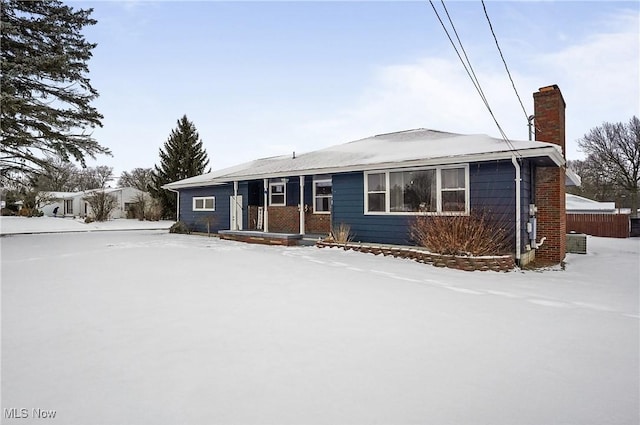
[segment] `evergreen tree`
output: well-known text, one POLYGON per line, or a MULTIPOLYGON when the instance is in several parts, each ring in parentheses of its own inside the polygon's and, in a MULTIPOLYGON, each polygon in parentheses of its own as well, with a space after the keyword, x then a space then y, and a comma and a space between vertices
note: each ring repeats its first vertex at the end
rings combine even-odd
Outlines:
POLYGON ((203 174, 209 162, 206 152, 203 148, 203 143, 193 123, 184 115, 177 123, 177 127, 173 130, 164 145, 164 149, 159 150, 160 164, 154 166, 154 171, 152 177, 152 183, 149 188, 152 196, 160 201, 164 218, 176 219, 176 211, 177 201, 175 193, 161 188, 162 185, 172 182, 203 174))
POLYGON ((46 164, 46 155, 58 155, 66 161, 72 158, 84 165, 85 155, 94 158, 96 154, 110 154, 108 149, 99 145, 91 136, 91 129, 101 125, 102 115, 90 104, 99 94, 91 85, 88 76, 88 62, 96 45, 86 41, 81 29, 98 22, 90 17, 93 9, 75 10, 58 0, 25 1, 13 0, 0 0, 1 12, 1 67, 0 82, 1 92, 0 103, 1 115, 0 176, 3 182, 25 172, 39 172, 46 164))

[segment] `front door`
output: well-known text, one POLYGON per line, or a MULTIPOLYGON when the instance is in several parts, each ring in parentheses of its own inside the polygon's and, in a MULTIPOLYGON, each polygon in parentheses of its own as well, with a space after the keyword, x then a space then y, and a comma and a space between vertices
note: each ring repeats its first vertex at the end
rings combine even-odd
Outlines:
POLYGON ((230 196, 230 230, 243 230, 243 221, 242 194, 237 196, 230 196))

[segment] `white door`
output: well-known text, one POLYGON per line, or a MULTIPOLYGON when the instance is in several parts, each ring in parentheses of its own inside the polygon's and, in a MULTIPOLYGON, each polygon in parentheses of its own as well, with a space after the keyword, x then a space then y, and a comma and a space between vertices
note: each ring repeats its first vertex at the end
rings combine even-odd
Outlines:
POLYGON ((231 216, 230 225, 230 230, 242 230, 243 226, 243 222, 242 217, 243 217, 242 202, 242 194, 237 196, 230 196, 230 218, 231 216))

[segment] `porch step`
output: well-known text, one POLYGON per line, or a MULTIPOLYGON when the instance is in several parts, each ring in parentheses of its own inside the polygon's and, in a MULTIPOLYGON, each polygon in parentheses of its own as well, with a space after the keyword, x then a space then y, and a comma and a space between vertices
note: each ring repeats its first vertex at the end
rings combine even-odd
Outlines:
POLYGON ((231 240, 257 244, 259 244, 293 246, 298 245, 302 239, 302 234, 276 233, 256 231, 249 231, 221 230, 217 233, 221 239, 231 240))

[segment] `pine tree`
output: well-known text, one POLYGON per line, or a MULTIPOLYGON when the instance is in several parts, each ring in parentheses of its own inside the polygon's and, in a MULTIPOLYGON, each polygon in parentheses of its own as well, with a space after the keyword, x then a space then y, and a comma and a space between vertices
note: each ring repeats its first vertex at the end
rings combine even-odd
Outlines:
POLYGON ((110 154, 108 149, 99 145, 91 135, 92 129, 101 125, 103 116, 90 104, 99 94, 91 85, 88 76, 88 62, 96 45, 86 41, 82 32, 83 27, 94 25, 97 21, 91 18, 92 9, 76 10, 58 0, 25 1, 13 0, 0 0, 1 10, 1 73, 0 77, 1 97, 1 115, 0 176, 4 182, 25 172, 40 172, 46 164, 46 155, 58 155, 66 161, 72 158, 84 165, 85 155, 94 158, 96 154, 110 154))
POLYGON ((161 188, 162 185, 172 182, 203 174, 209 162, 206 152, 203 148, 203 143, 193 123, 184 115, 177 123, 177 127, 173 130, 164 145, 164 149, 159 150, 160 164, 154 166, 154 171, 152 177, 152 183, 149 188, 152 196, 160 201, 164 218, 175 219, 177 202, 175 193, 161 188))

